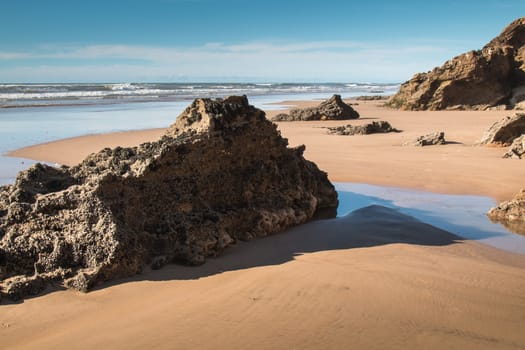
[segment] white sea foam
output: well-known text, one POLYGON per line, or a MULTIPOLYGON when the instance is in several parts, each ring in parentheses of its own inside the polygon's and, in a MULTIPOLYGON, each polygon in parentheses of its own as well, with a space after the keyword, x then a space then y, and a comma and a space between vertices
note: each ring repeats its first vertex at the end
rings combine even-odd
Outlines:
POLYGON ((199 97, 221 97, 236 94, 245 94, 249 96, 308 94, 325 93, 337 93, 349 97, 357 96, 363 94, 393 94, 399 86, 398 84, 348 83, 299 84, 293 83, 223 83, 216 84, 208 83, 192 84, 188 83, 127 83, 85 84, 0 84, 0 106, 14 107, 40 105, 44 101, 50 101, 45 104, 78 103, 84 101, 103 100, 113 100, 117 102, 138 100, 154 100, 161 98, 172 100, 187 100, 199 97))

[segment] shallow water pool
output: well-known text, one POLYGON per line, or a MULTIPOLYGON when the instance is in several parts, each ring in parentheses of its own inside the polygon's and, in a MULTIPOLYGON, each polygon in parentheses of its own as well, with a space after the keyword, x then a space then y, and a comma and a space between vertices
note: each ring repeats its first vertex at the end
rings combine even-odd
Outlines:
POLYGON ((475 240, 485 244, 513 252, 525 254, 525 236, 513 233, 506 229, 503 225, 492 223, 486 215, 489 209, 497 204, 492 198, 480 196, 440 194, 422 191, 391 187, 352 183, 335 183, 340 202, 337 215, 342 217, 354 210, 374 204, 396 209, 403 213, 414 217, 422 221, 470 240, 475 240))

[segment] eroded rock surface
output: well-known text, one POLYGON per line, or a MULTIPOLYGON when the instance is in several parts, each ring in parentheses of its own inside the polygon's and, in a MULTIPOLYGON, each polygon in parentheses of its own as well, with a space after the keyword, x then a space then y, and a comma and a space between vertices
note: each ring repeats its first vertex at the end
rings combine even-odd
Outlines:
POLYGON ((362 125, 354 126, 349 124, 344 126, 332 127, 328 127, 328 133, 331 134, 348 136, 355 135, 365 135, 377 133, 381 133, 400 132, 391 126, 389 122, 385 121, 381 121, 377 122, 374 122, 362 125))
POLYGON ((418 73, 410 80, 402 84, 398 93, 389 100, 389 106, 410 110, 476 109, 483 109, 504 104, 510 108, 520 107, 525 98, 525 16, 513 22, 497 37, 480 50, 468 52, 456 57, 427 73, 418 73))
POLYGON ((522 159, 522 157, 525 157, 525 134, 524 134, 514 140, 509 149, 503 156, 503 158, 511 158, 522 159))
POLYGON ((435 132, 428 134, 417 137, 415 140, 406 143, 403 145, 414 146, 419 146, 419 147, 435 145, 441 145, 446 144, 445 136, 444 132, 435 132))
POLYGON ((508 146, 512 144, 514 140, 524 134, 525 134, 525 113, 517 113, 513 115, 505 117, 493 124, 483 135, 479 143, 482 144, 488 144, 498 146, 508 146))
POLYGON ((272 121, 300 121, 323 120, 340 120, 355 119, 359 118, 359 113, 353 109, 350 105, 346 104, 342 100, 340 95, 333 95, 329 100, 324 101, 319 105, 315 107, 290 109, 289 114, 282 113, 277 115, 272 118, 272 121))
POLYGON ((494 222, 501 223, 512 231, 522 234, 525 234, 525 189, 523 189, 511 200, 500 203, 497 207, 492 208, 488 213, 488 217, 494 222))
POLYGON ((286 139, 282 138, 274 125, 265 118, 264 112, 249 105, 246 97, 231 97, 224 100, 197 99, 183 112, 160 140, 129 148, 105 149, 89 156, 77 166, 59 169, 39 164, 19 174, 15 184, 0 188, 0 295, 15 299, 40 292, 51 280, 84 292, 102 281, 138 273, 147 263, 156 269, 169 261, 193 265, 202 264, 207 257, 217 255, 234 242, 269 235, 308 221, 320 210, 337 207, 337 193, 325 174, 313 163, 302 158, 304 147, 288 148, 286 139))

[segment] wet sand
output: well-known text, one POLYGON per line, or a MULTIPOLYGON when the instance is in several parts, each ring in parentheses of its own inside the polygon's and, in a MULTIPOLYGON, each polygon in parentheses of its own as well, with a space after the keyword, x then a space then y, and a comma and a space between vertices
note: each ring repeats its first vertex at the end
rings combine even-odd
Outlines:
MULTIPOLYGON (((148 271, 133 278, 113 282, 87 294, 70 291, 56 291, 15 304, 0 306, 0 341, 3 348, 32 349, 91 349, 95 347, 122 349, 202 349, 217 348, 240 349, 423 349, 525 349, 525 257, 468 241, 384 207, 375 206, 359 210, 343 218, 313 222, 274 236, 238 245, 200 267, 168 266, 159 271, 148 271)), ((364 120, 349 122, 355 124, 385 119, 403 133, 347 137, 327 135, 322 126, 342 125, 346 122, 308 122, 280 123, 279 128, 292 145, 307 144, 306 156, 328 172, 333 181, 359 182, 417 188, 438 192, 486 195, 501 200, 512 196, 523 184, 525 168, 520 161, 500 159, 503 149, 473 146, 488 126, 510 112, 406 112, 381 109, 376 102, 362 102, 356 107, 364 120), (406 141, 432 131, 444 131, 451 144, 424 148, 400 146, 406 141)), ((89 153, 106 146, 125 145, 154 139, 163 131, 134 132, 134 139, 126 139, 127 133, 87 136, 19 150, 15 155, 68 164, 75 163, 89 153)))

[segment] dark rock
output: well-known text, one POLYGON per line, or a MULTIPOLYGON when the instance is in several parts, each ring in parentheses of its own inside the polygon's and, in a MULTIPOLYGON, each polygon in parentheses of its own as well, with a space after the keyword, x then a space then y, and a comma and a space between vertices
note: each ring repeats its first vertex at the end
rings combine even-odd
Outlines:
POLYGON ((510 158, 523 159, 521 158, 525 156, 525 134, 524 134, 514 140, 509 149, 503 156, 503 158, 510 158))
POLYGON ((482 144, 487 144, 499 146, 510 146, 514 140, 524 134, 525 134, 525 113, 517 113, 512 116, 507 116, 492 125, 483 135, 479 143, 482 144))
POLYGON ((89 156, 77 166, 58 169, 37 165, 19 174, 14 185, 0 188, 0 295, 17 298, 36 293, 51 281, 57 281, 69 288, 86 291, 101 282, 138 273, 148 264, 157 269, 169 261, 192 265, 202 264, 207 257, 217 255, 236 241, 262 237, 308 221, 319 211, 337 207, 337 193, 324 172, 320 171, 315 164, 302 158, 304 147, 288 148, 286 139, 282 138, 274 125, 265 118, 264 112, 249 105, 246 97, 231 97, 224 100, 197 99, 183 112, 160 140, 130 148, 105 149, 89 156))
POLYGON ((420 136, 413 141, 408 142, 403 145, 416 146, 420 146, 441 145, 446 144, 446 142, 444 132, 434 132, 426 135, 420 136))
POLYGON ((511 200, 500 203, 497 207, 491 208, 487 215, 493 222, 502 224, 512 231, 522 234, 525 234, 525 189, 523 189, 511 200))
POLYGON ((476 109, 484 109, 495 106, 504 105, 516 106, 525 99, 523 88, 525 84, 525 17, 513 22, 497 37, 480 50, 468 52, 456 57, 427 73, 418 73, 410 80, 402 84, 398 93, 389 100, 388 106, 410 110, 476 109))
POLYGON ((376 122, 375 121, 364 125, 354 126, 349 124, 344 126, 332 127, 328 127, 328 133, 331 134, 348 136, 351 135, 365 135, 377 133, 383 133, 398 132, 400 131, 394 128, 386 121, 382 121, 376 122))
POLYGON ((356 111, 349 105, 343 102, 340 95, 333 95, 331 98, 323 102, 319 105, 315 107, 304 108, 300 109, 294 109, 290 110, 289 114, 281 113, 272 118, 272 121, 300 121, 323 120, 340 120, 355 119, 359 118, 359 113, 356 111))
POLYGON ((356 97, 356 100, 361 101, 375 101, 386 100, 390 98, 392 96, 378 95, 362 95, 364 96, 360 96, 356 97))

